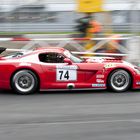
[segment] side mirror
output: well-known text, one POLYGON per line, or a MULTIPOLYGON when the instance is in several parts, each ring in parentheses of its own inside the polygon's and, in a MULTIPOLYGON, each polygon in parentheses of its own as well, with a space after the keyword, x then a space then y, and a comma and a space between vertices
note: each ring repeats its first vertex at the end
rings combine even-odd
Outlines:
POLYGON ((70 59, 66 58, 64 60, 65 63, 68 63, 68 65, 72 65, 72 61, 70 59))

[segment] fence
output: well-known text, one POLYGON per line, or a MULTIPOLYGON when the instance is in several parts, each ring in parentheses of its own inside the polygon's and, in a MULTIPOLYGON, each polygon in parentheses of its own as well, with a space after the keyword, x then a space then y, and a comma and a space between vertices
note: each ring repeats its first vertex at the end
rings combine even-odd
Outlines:
POLYGON ((62 47, 70 50, 77 54, 82 55, 87 54, 92 55, 117 56, 127 56, 127 58, 126 59, 131 62, 139 62, 140 60, 140 37, 138 36, 128 36, 130 37, 125 37, 115 38, 111 37, 103 38, 65 38, 27 38, 0 38, 0 42, 5 42, 9 41, 16 42, 28 42, 19 49, 15 49, 11 48, 8 50, 12 51, 27 50, 33 49, 35 45, 38 45, 38 47, 53 46, 58 47, 62 47), (119 50, 119 53, 97 53, 97 50, 101 48, 104 45, 108 43, 109 44, 113 44, 115 48, 115 49, 119 50), (97 41, 97 42, 91 49, 87 51, 84 46, 84 43, 86 43, 89 41, 97 41), (121 40, 126 41, 126 46, 124 46, 116 42, 114 42, 118 40, 121 40))

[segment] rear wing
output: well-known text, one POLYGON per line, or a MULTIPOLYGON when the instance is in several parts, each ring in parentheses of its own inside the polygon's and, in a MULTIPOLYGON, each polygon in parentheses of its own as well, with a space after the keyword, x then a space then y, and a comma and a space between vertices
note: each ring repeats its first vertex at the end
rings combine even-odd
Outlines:
POLYGON ((30 51, 32 50, 19 49, 12 49, 1 47, 0 48, 0 54, 5 51, 16 51, 14 52, 18 51, 16 52, 20 51, 21 52, 30 51))
POLYGON ((99 53, 85 52, 76 52, 74 51, 71 53, 79 55, 83 58, 90 58, 94 56, 101 56, 112 57, 116 57, 120 58, 125 57, 128 55, 126 54, 112 53, 99 53))
POLYGON ((6 51, 6 48, 2 47, 0 47, 0 54, 5 51, 6 51))

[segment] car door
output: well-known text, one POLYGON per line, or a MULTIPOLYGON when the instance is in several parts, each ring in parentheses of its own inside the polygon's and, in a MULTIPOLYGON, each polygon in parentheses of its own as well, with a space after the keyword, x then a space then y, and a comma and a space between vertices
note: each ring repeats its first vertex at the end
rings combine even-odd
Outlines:
POLYGON ((85 71, 81 70, 77 64, 75 63, 74 63, 71 65, 67 64, 69 63, 64 63, 64 58, 66 57, 61 54, 57 53, 46 53, 41 55, 40 54, 40 59, 42 68, 44 72, 44 79, 46 87, 52 89, 56 88, 57 89, 66 89, 70 83, 71 83, 77 86, 84 82, 85 78, 85 71))

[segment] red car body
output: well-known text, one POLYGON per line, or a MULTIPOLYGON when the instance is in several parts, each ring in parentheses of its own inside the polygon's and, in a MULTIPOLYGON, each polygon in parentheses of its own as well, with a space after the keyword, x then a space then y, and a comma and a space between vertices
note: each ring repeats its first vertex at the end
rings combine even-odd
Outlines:
MULTIPOLYGON (((15 81, 11 79, 13 78, 13 76, 19 71, 23 70, 27 70, 32 71, 36 77, 37 82, 39 90, 54 90, 61 89, 59 90, 84 89, 106 89, 110 83, 109 78, 112 73, 118 70, 122 70, 126 71, 129 75, 131 85, 128 86, 133 89, 140 88, 140 72, 139 68, 131 64, 120 59, 115 58, 111 57, 94 57, 86 59, 79 59, 78 57, 70 58, 73 57, 69 51, 62 48, 57 48, 53 47, 51 48, 42 48, 27 52, 26 53, 18 52, 9 55, 3 56, 0 59, 0 88, 3 89, 13 89, 12 83, 10 83, 15 81), (45 62, 42 57, 48 57, 48 54, 52 54, 49 57, 54 57, 55 54, 59 55, 63 58, 63 62, 58 61, 56 63, 55 61, 60 58, 55 58, 54 62, 45 62)), ((119 79, 119 76, 117 80, 119 81, 121 77, 119 79)), ((125 79, 124 82, 128 82, 125 79)), ((24 79, 25 83, 27 82, 24 79)), ((124 77, 122 76, 122 78, 126 78, 124 77)), ((30 91, 28 92, 26 93, 30 93, 30 91)))

